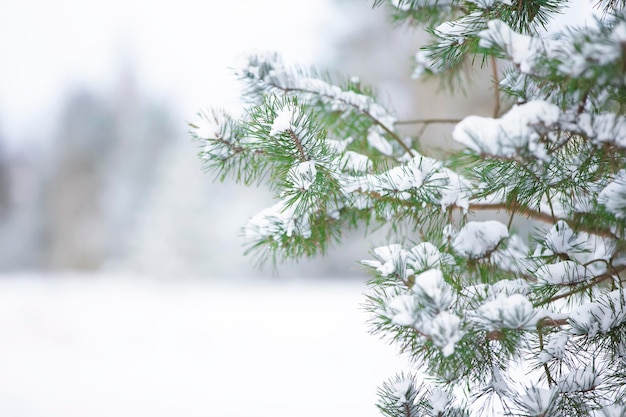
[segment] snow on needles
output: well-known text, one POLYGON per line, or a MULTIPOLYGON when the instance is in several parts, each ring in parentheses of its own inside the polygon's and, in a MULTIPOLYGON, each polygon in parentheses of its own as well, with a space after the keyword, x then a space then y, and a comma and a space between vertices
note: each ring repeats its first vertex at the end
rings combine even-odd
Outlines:
POLYGON ((292 124, 295 119, 299 116, 299 108, 294 106, 288 105, 277 111, 277 116, 276 116, 271 127, 270 135, 274 136, 281 133, 292 129, 292 124))
POLYGON ((565 354, 565 350, 566 346, 570 339, 570 334, 566 331, 561 331, 554 334, 549 338, 548 343, 544 347, 543 351, 540 352, 538 358, 541 363, 546 363, 551 360, 556 359, 560 360, 564 358, 565 354))
POLYGON ((487 29, 478 33, 479 39, 479 46, 486 48, 496 47, 502 50, 523 74, 537 74, 545 71, 540 64, 543 58, 547 58, 558 64, 555 69, 563 76, 582 77, 593 77, 598 68, 602 66, 610 65, 622 59, 622 45, 626 40, 626 23, 620 22, 608 33, 601 32, 599 28, 587 28, 587 37, 574 31, 565 31, 557 33, 546 33, 543 37, 524 35, 516 32, 501 20, 492 20, 487 23, 487 29))
POLYGON ((510 58, 513 63, 517 65, 522 73, 531 73, 534 69, 537 57, 546 47, 544 40, 530 36, 517 33, 508 26, 502 20, 493 20, 488 22, 486 30, 479 32, 479 46, 486 48, 497 46, 503 49, 510 58))
POLYGON ((407 279, 410 275, 419 274, 428 270, 441 267, 443 265, 450 265, 454 264, 454 260, 451 255, 440 252, 435 246, 427 242, 422 242, 406 251, 401 244, 393 244, 377 247, 373 249, 373 254, 376 260, 362 260, 361 263, 377 270, 380 275, 385 276, 396 275, 402 279, 407 279))
POLYGON ((413 386, 413 382, 409 379, 405 379, 397 382, 393 385, 393 390, 392 394, 397 400, 396 405, 400 406, 406 404, 408 401, 407 397, 409 393, 413 386))
MULTIPOLYGON (((236 72, 240 79, 247 84, 249 93, 257 93, 260 97, 264 93, 274 93, 278 92, 300 97, 307 103, 321 103, 332 111, 344 112, 357 111, 368 115, 387 129, 393 130, 396 117, 375 101, 371 96, 344 89, 314 76, 305 74, 300 71, 286 66, 279 54, 273 53, 255 54, 248 56, 246 61, 240 65, 236 72)), ((384 153, 388 150, 388 146, 379 141, 380 138, 373 138, 375 147, 384 153)), ((377 129, 377 125, 371 129, 377 129)))
POLYGON ((311 231, 308 216, 296 216, 294 205, 287 205, 284 201, 280 201, 272 206, 263 210, 251 218, 243 231, 246 238, 252 240, 263 240, 269 238, 274 240, 278 240, 285 236, 290 237, 294 235, 299 235, 306 238, 311 236, 311 231))
MULTIPOLYGON (((361 176, 345 176, 342 180, 344 193, 348 194, 356 192, 375 192, 385 196, 390 195, 400 199, 409 200, 415 195, 410 191, 417 192, 421 189, 426 190, 437 190, 438 196, 431 192, 429 198, 436 199, 443 209, 454 205, 468 211, 472 191, 471 184, 462 176, 447 168, 439 161, 421 155, 417 155, 404 164, 380 173, 361 176)), ((369 162, 364 159, 360 165, 370 166, 369 162)))
POLYGON ((555 105, 544 101, 536 100, 519 105, 515 105, 504 115, 498 119, 488 117, 474 116, 467 117, 456 126, 452 134, 453 139, 478 153, 508 158, 516 156, 523 152, 527 152, 544 161, 547 157, 546 150, 540 142, 543 133, 558 123, 561 110, 555 105))
POLYGON ((500 222, 494 220, 482 222, 468 222, 459 232, 455 238, 453 243, 453 247, 456 252, 471 259, 476 259, 484 257, 490 254, 499 244, 503 239, 509 236, 508 230, 506 226, 500 222))
POLYGON ((288 174, 288 178, 296 188, 304 191, 309 190, 314 183, 316 179, 317 174, 317 170, 315 161, 305 161, 295 165, 290 169, 288 174))
POLYGON ((583 282, 594 277, 594 276, 588 268, 571 260, 567 260, 557 263, 544 265, 535 273, 537 277, 538 281, 547 283, 553 285, 571 285, 583 282))
POLYGON ((598 197, 598 203, 605 206, 609 212, 613 213, 618 219, 626 218, 626 170, 622 169, 618 173, 615 179, 601 191, 598 197))
POLYGON ((383 276, 388 276, 395 273, 403 278, 405 277, 406 261, 408 254, 399 243, 374 248, 373 254, 377 260, 362 260, 361 263, 375 269, 383 276))
POLYGON ((593 337, 600 333, 606 333, 612 329, 626 322, 626 290, 616 290, 599 297, 596 301, 585 304, 573 310, 569 316, 569 321, 572 327, 571 333, 577 335, 586 335, 593 337))
POLYGON ((451 308, 456 301, 456 295, 452 287, 445 282, 442 272, 438 269, 431 269, 416 276, 415 279, 414 289, 418 298, 422 300, 426 300, 426 308, 431 310, 435 313, 441 311, 445 311, 451 308))
POLYGON ((602 381, 597 368, 592 365, 589 365, 584 368, 578 369, 563 376, 561 378, 558 382, 558 387, 561 392, 586 392, 599 385, 602 381))
POLYGON ((531 387, 526 390, 526 394, 521 397, 521 405, 532 414, 529 415, 545 416, 552 415, 551 412, 555 411, 556 405, 555 407, 557 396, 557 390, 555 389, 548 390, 537 387, 531 387))
POLYGON ((204 148, 202 152, 203 159, 207 160, 213 158, 227 158, 233 151, 232 142, 238 140, 233 130, 233 121, 224 112, 216 111, 208 113, 198 113, 197 118, 188 124, 193 135, 204 143, 204 148))
POLYGON ((514 294, 509 296, 505 295, 498 295, 495 299, 482 304, 474 313, 472 319, 487 331, 491 331, 503 329, 523 329, 532 330, 536 328, 537 321, 546 316, 542 312, 535 310, 527 297, 521 294, 514 294))

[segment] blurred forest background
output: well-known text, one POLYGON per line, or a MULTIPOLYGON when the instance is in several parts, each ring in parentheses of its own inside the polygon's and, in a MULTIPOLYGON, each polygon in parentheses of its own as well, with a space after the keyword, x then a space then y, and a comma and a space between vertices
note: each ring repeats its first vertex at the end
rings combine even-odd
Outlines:
MULTIPOLYGON (((207 102, 198 109, 196 101, 169 100, 167 89, 156 91, 141 81, 154 69, 139 63, 121 40, 105 82, 78 79, 69 83, 45 110, 50 123, 27 119, 20 125, 2 122, 12 117, 11 89, 0 89, 5 98, 0 101, 0 272, 110 272, 137 275, 179 277, 235 277, 273 274, 271 268, 256 270, 253 259, 244 257, 239 228, 255 213, 270 204, 270 193, 262 188, 249 191, 229 183, 214 183, 211 175, 203 174, 196 147, 187 133, 186 120, 192 120, 191 105, 197 110, 220 104, 220 96, 207 91, 207 102)), ((487 87, 488 72, 471 74, 479 80, 463 97, 438 94, 439 85, 411 80, 414 54, 426 40, 409 27, 392 24, 384 8, 371 9, 371 3, 358 0, 329 0, 309 36, 312 41, 294 47, 315 50, 300 63, 296 52, 285 60, 359 78, 374 87, 402 119, 441 117, 451 118, 490 112, 491 93, 487 87)), ((282 267, 278 271, 280 276, 356 276, 362 274, 354 260, 366 258, 370 245, 378 243, 375 238, 365 238, 357 231, 325 258, 282 267)), ((423 133, 424 147, 445 147, 451 126, 432 126, 423 133)), ((212 43, 229 40, 205 40, 206 50, 197 50, 180 65, 194 67, 196 59, 212 55, 212 43)), ((1 47, 2 59, 11 66, 13 49, 1 47)), ((208 66, 226 68, 234 63, 208 59, 208 66)), ((19 80, 4 78, 0 83, 28 83, 29 79, 19 80)), ((266 49, 281 49, 281 45, 267 44, 266 49)), ((407 133, 420 126, 406 125, 407 133)), ((37 70, 46 71, 45 61, 37 70)), ((252 35, 241 29, 244 38, 252 35)))

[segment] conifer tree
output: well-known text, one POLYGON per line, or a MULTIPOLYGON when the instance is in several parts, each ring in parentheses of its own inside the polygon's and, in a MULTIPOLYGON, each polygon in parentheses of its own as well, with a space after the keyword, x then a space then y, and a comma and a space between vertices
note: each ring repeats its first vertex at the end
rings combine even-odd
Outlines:
POLYGON ((492 117, 468 115, 453 126, 452 138, 465 149, 444 159, 421 154, 418 137, 405 137, 397 131, 398 119, 371 90, 356 79, 343 79, 289 65, 275 52, 252 55, 236 69, 248 106, 243 117, 235 119, 218 110, 203 114, 190 127, 202 147, 200 155, 206 167, 221 180, 228 178, 245 184, 268 183, 275 194, 276 204, 253 217, 243 229, 251 251, 261 259, 297 259, 326 253, 349 228, 394 224, 387 244, 372 248, 370 259, 361 262, 372 274, 366 303, 373 331, 392 343, 412 360, 413 367, 381 384, 378 407, 385 416, 626 416, 626 144, 626 18, 623 0, 600 1, 596 23, 553 31, 549 22, 569 5, 565 0, 374 0, 374 6, 387 6, 394 18, 429 32, 433 41, 416 55, 416 77, 437 77, 447 86, 469 81, 463 74, 471 66, 490 65, 494 72, 494 112, 492 117), (520 218, 533 223, 534 232, 519 236, 511 222, 520 218), (483 219, 494 212, 506 213, 507 222, 483 219))

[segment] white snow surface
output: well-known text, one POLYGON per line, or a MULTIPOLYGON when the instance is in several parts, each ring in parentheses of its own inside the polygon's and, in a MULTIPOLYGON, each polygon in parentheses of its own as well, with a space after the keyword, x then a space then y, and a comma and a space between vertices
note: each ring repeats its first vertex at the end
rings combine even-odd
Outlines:
POLYGON ((472 34, 476 29, 476 22, 479 22, 481 18, 482 12, 476 11, 460 18, 461 19, 450 21, 446 21, 437 26, 434 31, 437 36, 448 39, 454 42, 462 43, 466 37, 472 34))
POLYGON ((590 237, 587 233, 581 232, 574 232, 568 224, 564 220, 560 220, 551 227, 544 238, 544 242, 536 247, 534 256, 566 255, 570 258, 576 258, 578 254, 590 252, 590 248, 585 244, 590 241, 590 237))
POLYGON ((393 155, 393 148, 390 142, 383 136, 384 132, 379 126, 375 125, 368 129, 367 138, 368 144, 383 154, 389 156, 393 155))
POLYGON ((626 406, 617 404, 606 406, 599 410, 594 410, 592 415, 595 417, 623 417, 626 412, 626 406))
POLYGON ((416 322, 417 308, 417 298, 412 294, 403 294, 395 297, 388 301, 387 306, 391 313, 391 319, 393 323, 402 326, 415 326, 416 322))
POLYGON ((383 276, 388 276, 395 273, 404 278, 413 274, 419 274, 416 283, 420 286, 419 282, 423 282, 429 288, 441 284, 446 284, 439 270, 432 271, 433 268, 438 268, 442 265, 450 265, 454 264, 454 259, 448 254, 442 254, 435 246, 428 242, 422 242, 406 251, 401 244, 392 244, 374 248, 373 253, 376 260, 362 260, 361 263, 375 269, 383 276))
POLYGON ((339 165, 342 170, 347 171, 358 173, 365 173, 370 171, 372 166, 371 160, 365 155, 352 151, 346 151, 341 157, 339 165))
POLYGON ((250 417, 312 417, 337 415, 380 416, 375 406, 377 386, 407 365, 396 357, 394 349, 369 334, 365 322, 368 316, 359 306, 364 300, 365 285, 355 282, 309 281, 290 282, 286 280, 230 283, 203 281, 163 282, 92 276, 57 277, 49 276, 13 277, 2 276, 0 282, 0 415, 10 417, 135 417, 139 416, 162 417, 250 417))
MULTIPOLYGON (((370 96, 343 89, 318 78, 304 76, 296 68, 291 68, 284 64, 280 55, 275 53, 267 52, 248 56, 246 60, 238 65, 236 73, 246 79, 251 87, 265 89, 267 93, 279 90, 283 92, 289 91, 289 93, 303 98, 305 102, 321 102, 330 107, 331 110, 343 112, 357 110, 368 114, 377 120, 381 125, 390 130, 394 129, 396 117, 379 104, 370 96), (260 67, 269 67, 271 71, 260 71, 260 67)), ((278 127, 283 127, 285 123, 281 122, 278 127)))
POLYGON ((498 265, 501 269, 521 273, 526 273, 531 267, 531 263, 527 256, 528 256, 529 248, 519 235, 511 235, 508 240, 506 248, 498 248, 491 256, 491 260, 494 264, 498 265))
POLYGON ((420 273, 433 268, 437 268, 441 265, 450 265, 454 264, 454 260, 450 254, 442 254, 434 245, 429 242, 421 242, 409 250, 407 262, 410 267, 412 267, 414 273, 420 273))
POLYGON ((469 209, 469 203, 472 190, 471 185, 465 178, 449 169, 444 167, 440 161, 417 154, 416 156, 409 159, 403 164, 390 169, 382 173, 359 176, 345 176, 342 180, 342 186, 345 193, 364 192, 372 191, 384 195, 391 195, 400 199, 410 199, 412 195, 409 190, 417 191, 426 184, 431 188, 437 188, 440 194, 439 203, 443 209, 453 205, 465 210, 469 209))
POLYGON ((591 115, 583 114, 582 120, 590 120, 583 131, 600 146, 605 143, 614 144, 621 148, 626 148, 626 117, 612 113, 602 113, 595 115, 591 115), (584 117, 586 115, 589 117, 584 117))
POLYGON ((232 149, 229 145, 234 138, 229 119, 224 112, 215 111, 208 113, 200 113, 189 124, 191 132, 204 141, 203 157, 209 160, 209 157, 218 158, 225 158, 231 155, 232 149))
POLYGON ((215 117, 211 117, 204 115, 198 115, 195 120, 191 121, 191 129, 199 138, 206 139, 214 139, 220 137, 221 133, 222 127, 215 117))
POLYGON ((502 47, 513 63, 518 67, 522 73, 531 73, 534 68, 537 55, 547 47, 541 39, 517 33, 513 30, 501 20, 493 20, 488 22, 487 29, 479 33, 480 40, 479 45, 486 48, 497 46, 502 47))
POLYGON ((561 74, 576 77, 593 77, 594 67, 611 64, 622 58, 621 45, 626 38, 626 24, 622 23, 615 26, 609 35, 601 34, 595 19, 600 13, 596 10, 589 10, 591 5, 589 1, 580 0, 571 3, 568 11, 553 23, 549 25, 546 31, 537 36, 522 35, 516 32, 499 19, 488 22, 488 28, 479 33, 479 45, 487 48, 495 46, 502 49, 509 58, 523 74, 531 74, 543 71, 537 64, 543 55, 561 61, 558 70, 561 74), (592 33, 591 38, 598 37, 591 42, 580 36, 573 28, 584 28, 588 33, 592 33))

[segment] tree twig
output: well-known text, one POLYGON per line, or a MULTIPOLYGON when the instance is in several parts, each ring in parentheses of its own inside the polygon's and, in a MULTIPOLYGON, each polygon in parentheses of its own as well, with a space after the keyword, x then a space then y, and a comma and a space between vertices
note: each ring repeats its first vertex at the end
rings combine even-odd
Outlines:
POLYGON ((498 71, 497 62, 495 56, 491 54, 491 59, 494 82, 494 97, 495 101, 494 106, 493 117, 495 118, 499 117, 500 111, 500 96, 498 71))
POLYGON ((411 124, 423 124, 427 125, 432 124, 455 124, 459 123, 464 119, 452 118, 444 118, 440 119, 436 118, 431 118, 429 119, 416 119, 404 120, 396 121, 396 124, 400 125, 411 124))
POLYGON ((309 160, 306 155, 300 140, 292 129, 288 129, 288 132, 291 138, 294 142, 297 148, 300 155, 301 161, 304 162, 309 160))
MULTIPOLYGON (((503 210, 507 212, 513 212, 522 214, 528 218, 546 223, 553 224, 559 219, 551 214, 531 209, 517 204, 495 203, 470 203, 468 210, 471 211, 496 210, 503 210)), ((617 239, 617 236, 611 231, 607 229, 578 227, 577 230, 593 235, 611 239, 617 239)), ((565 218, 564 218, 559 220, 569 221, 565 218)))
POLYGON ((614 273, 607 273, 594 277, 592 281, 587 284, 562 294, 557 295, 534 304, 534 307, 538 307, 581 292, 593 287, 613 277, 614 274, 619 274, 619 272, 626 270, 626 265, 623 265, 617 268, 612 268, 614 273))

